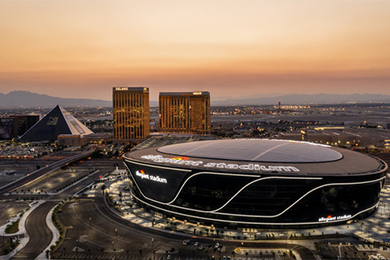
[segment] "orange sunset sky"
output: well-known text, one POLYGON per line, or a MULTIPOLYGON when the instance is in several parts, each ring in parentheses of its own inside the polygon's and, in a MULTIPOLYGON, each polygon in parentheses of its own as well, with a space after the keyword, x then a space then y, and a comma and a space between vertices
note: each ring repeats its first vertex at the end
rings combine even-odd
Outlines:
POLYGON ((68 1, 0 0, 0 92, 5 94, 14 90, 25 90, 59 97, 88 98, 110 100, 112 87, 125 85, 134 86, 144 85, 150 88, 151 100, 157 100, 160 91, 210 91, 213 100, 270 95, 330 93, 334 94, 363 93, 390 94, 390 1, 350 1, 310 0, 302 1, 242 0, 238 1, 210 0, 184 0, 172 1, 158 0, 68 1))

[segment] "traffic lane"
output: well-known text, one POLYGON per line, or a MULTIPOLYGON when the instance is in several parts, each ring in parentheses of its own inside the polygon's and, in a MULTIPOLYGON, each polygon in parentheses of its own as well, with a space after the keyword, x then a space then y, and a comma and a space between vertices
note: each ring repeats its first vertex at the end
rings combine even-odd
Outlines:
MULTIPOLYGON (((104 167, 100 167, 94 170, 89 167, 84 167, 81 165, 77 165, 72 167, 72 169, 60 169, 44 175, 35 179, 35 180, 19 187, 17 190, 22 193, 29 191, 52 192, 56 192, 60 189, 66 187, 64 186, 71 183, 71 182, 76 180, 83 176, 87 176, 93 172, 99 170, 99 172, 107 172, 113 168, 111 166, 110 168, 104 167)), ((95 175, 96 178, 99 175, 95 175)))
POLYGON ((65 199, 69 197, 74 195, 82 190, 87 186, 92 183, 97 179, 99 179, 99 176, 113 169, 105 168, 104 169, 100 169, 94 173, 83 179, 75 184, 71 186, 67 189, 63 191, 56 196, 56 198, 65 199))
MULTIPOLYGON (((187 237, 188 239, 188 236, 171 232, 166 232, 158 230, 141 227, 128 221, 123 219, 109 209, 107 207, 102 197, 97 197, 95 201, 99 203, 99 207, 101 214, 107 215, 107 219, 112 219, 121 224, 129 226, 132 230, 134 232, 140 231, 143 234, 148 234, 152 237, 160 239, 164 241, 168 240, 175 241, 180 241, 179 244, 175 243, 174 244, 170 243, 169 245, 175 245, 176 247, 181 245, 181 241, 187 237)), ((282 249, 285 245, 289 249, 293 248, 301 255, 306 257, 302 259, 315 259, 313 253, 308 249, 302 246, 295 244, 280 243, 254 242, 244 242, 251 247, 259 247, 270 246, 273 248, 281 247, 282 249)), ((218 242, 219 241, 227 245, 235 248, 241 246, 241 242, 230 241, 226 241, 221 239, 211 238, 197 237, 198 241, 202 243, 218 242)))
MULTIPOLYGON (((101 209, 105 209, 103 200, 80 200, 77 202, 67 204, 62 211, 61 220, 62 222, 63 218, 66 225, 76 227, 81 233, 86 234, 90 233, 91 230, 101 234, 109 241, 115 240, 115 239, 127 242, 134 242, 134 239, 127 239, 130 237, 135 238, 135 242, 140 241, 150 242, 153 234, 151 234, 150 230, 140 227, 120 218, 119 221, 110 217, 113 215, 107 215, 107 212, 101 209)), ((181 242, 183 237, 175 235, 177 236, 171 237, 171 240, 175 240, 179 245, 181 242)), ((167 239, 167 235, 159 233, 161 239, 167 239)), ((154 237, 157 238, 156 233, 154 237)))
MULTIPOLYGON (((112 212, 108 212, 104 210, 104 203, 101 198, 94 201, 84 201, 80 200, 77 204, 69 204, 66 209, 62 213, 61 219, 69 226, 74 226, 67 234, 67 238, 61 248, 73 248, 77 245, 92 254, 97 254, 101 251, 114 253, 114 248, 117 254, 123 254, 138 255, 141 249, 143 254, 151 256, 155 251, 166 254, 173 248, 180 250, 179 255, 192 257, 195 253, 198 256, 213 256, 230 255, 235 248, 242 246, 241 242, 233 241, 226 241, 217 239, 200 237, 195 239, 201 244, 211 245, 197 251, 197 247, 183 246, 182 241, 188 237, 169 232, 158 231, 138 226, 126 221, 122 222, 123 219, 118 219, 112 216, 112 212), (223 252, 213 251, 215 242, 224 243, 223 252)), ((307 249, 298 245, 282 243, 273 243, 245 242, 245 247, 262 248, 282 248, 293 249, 297 251, 307 259, 314 259, 313 254, 307 249)), ((59 252, 64 249, 59 248, 59 252)))
POLYGON ((4 186, 0 187, 0 194, 2 193, 6 193, 14 190, 30 182, 36 180, 34 179, 38 178, 51 171, 51 167, 46 167, 38 170, 33 174, 31 174, 27 176, 22 177, 22 179, 17 180, 13 183, 6 186, 4 186))
POLYGON ((147 241, 151 242, 149 235, 143 236, 137 233, 125 226, 124 227, 102 216, 93 201, 80 200, 80 201, 66 204, 63 208, 61 213, 58 214, 59 218, 64 225, 68 227, 66 234, 66 238, 57 251, 56 249, 56 254, 60 253, 68 256, 73 253, 76 247, 81 249, 78 253, 79 256, 83 254, 90 253, 94 255, 114 253, 113 249, 120 252, 132 255, 138 255, 140 250, 146 251, 147 241), (117 232, 114 231, 116 227, 117 232))
POLYGON ((73 181, 83 175, 87 175, 89 172, 66 172, 57 170, 55 171, 35 179, 35 180, 19 187, 17 190, 19 192, 39 191, 44 192, 56 192, 56 190, 73 181))
MULTIPOLYGON (((188 249, 193 250, 200 252, 199 247, 193 245, 194 242, 198 242, 203 248, 204 251, 208 249, 203 247, 211 247, 212 251, 213 249, 212 255, 220 257, 225 256, 233 256, 238 257, 242 256, 246 257, 245 253, 241 254, 233 253, 236 248, 241 248, 246 249, 249 251, 254 250, 252 249, 262 250, 262 256, 264 257, 268 255, 272 257, 272 251, 277 252, 279 249, 283 254, 283 250, 289 251, 290 250, 296 251, 301 257, 303 259, 316 259, 313 253, 308 249, 300 245, 292 243, 269 242, 261 241, 228 241, 220 239, 206 239, 198 237, 191 237, 192 245, 188 246, 187 245, 188 249), (223 245, 222 250, 218 249, 219 250, 214 249, 216 243, 223 245), (266 250, 269 253, 265 253, 266 250)), ((247 256, 258 257, 260 256, 253 253, 251 253, 247 256)))
POLYGON ((33 173, 18 180, 11 184, 6 186, 0 187, 0 194, 2 193, 6 193, 14 190, 21 186, 33 181, 38 178, 44 175, 53 170, 55 170, 65 165, 67 165, 72 162, 74 162, 80 160, 85 157, 89 156, 93 152, 85 152, 74 156, 57 161, 45 167, 38 170, 33 173))
POLYGON ((29 241, 24 248, 22 248, 20 252, 15 255, 12 259, 35 259, 40 253, 44 251, 47 246, 49 246, 53 236, 51 231, 48 227, 46 223, 46 217, 49 212, 58 202, 54 201, 47 201, 39 206, 33 210, 27 218, 26 223, 26 231, 30 238, 29 241))

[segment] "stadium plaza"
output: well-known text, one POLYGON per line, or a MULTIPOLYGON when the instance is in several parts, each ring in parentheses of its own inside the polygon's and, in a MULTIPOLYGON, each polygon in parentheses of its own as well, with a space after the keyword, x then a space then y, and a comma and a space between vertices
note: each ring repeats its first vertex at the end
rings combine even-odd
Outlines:
MULTIPOLYGON (((383 244, 389 242, 389 238, 390 222, 389 218, 390 212, 390 184, 386 183, 385 187, 381 190, 381 199, 378 208, 375 213, 367 218, 347 224, 313 228, 291 229, 259 229, 253 228, 225 229, 219 229, 219 239, 241 241, 245 247, 245 242, 254 241, 268 241, 295 244, 299 244, 308 248, 315 252, 314 241, 321 239, 321 236, 332 236, 337 237, 337 234, 357 237, 365 243, 365 247, 375 242, 383 244), (306 239, 297 239, 303 234, 306 239)), ((126 173, 122 170, 103 177, 108 181, 104 183, 98 183, 96 189, 92 189, 85 192, 86 195, 93 196, 94 193, 101 192, 101 188, 104 184, 109 196, 113 198, 113 202, 118 206, 119 211, 111 210, 124 219, 145 228, 151 228, 170 232, 174 225, 174 231, 183 234, 183 241, 188 237, 193 237, 195 228, 198 237, 201 233, 203 237, 207 237, 207 230, 216 229, 215 227, 185 222, 170 218, 154 215, 140 207, 134 202, 128 189, 128 178, 123 176, 119 181, 118 176, 126 173)), ((390 249, 379 252, 389 258, 390 256, 390 249)))

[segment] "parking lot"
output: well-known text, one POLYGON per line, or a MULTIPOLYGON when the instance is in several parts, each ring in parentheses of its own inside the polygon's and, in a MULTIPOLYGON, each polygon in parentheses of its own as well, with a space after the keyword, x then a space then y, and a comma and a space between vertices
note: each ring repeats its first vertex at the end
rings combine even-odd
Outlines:
POLYGON ((331 259, 369 259, 370 257, 373 259, 387 259, 390 255, 390 251, 386 250, 383 247, 382 250, 378 252, 378 249, 373 247, 372 245, 363 244, 363 243, 359 244, 343 243, 332 243, 324 243, 320 245, 317 245, 318 251, 324 260, 331 259))

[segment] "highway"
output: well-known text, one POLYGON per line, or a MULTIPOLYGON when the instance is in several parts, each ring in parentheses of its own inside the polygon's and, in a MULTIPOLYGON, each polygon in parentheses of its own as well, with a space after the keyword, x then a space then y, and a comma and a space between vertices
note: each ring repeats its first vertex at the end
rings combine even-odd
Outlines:
POLYGON ((40 177, 50 172, 60 168, 63 166, 67 165, 80 160, 91 155, 93 151, 89 150, 89 151, 84 152, 55 162, 47 166, 35 171, 30 174, 4 186, 0 187, 0 194, 7 193, 12 191, 30 182, 35 180, 40 177))

